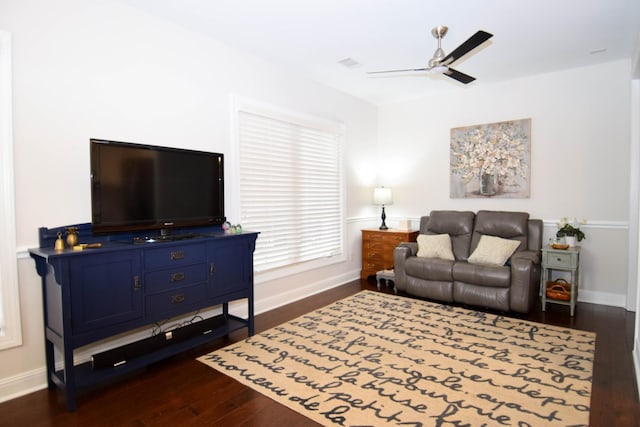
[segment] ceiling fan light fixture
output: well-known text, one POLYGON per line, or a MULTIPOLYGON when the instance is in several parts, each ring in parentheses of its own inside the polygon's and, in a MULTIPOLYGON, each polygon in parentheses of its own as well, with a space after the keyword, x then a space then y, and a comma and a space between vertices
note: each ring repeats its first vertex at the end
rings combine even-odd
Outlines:
POLYGON ((431 67, 429 71, 432 73, 437 74, 441 74, 445 73, 448 69, 448 67, 444 65, 438 65, 431 67))

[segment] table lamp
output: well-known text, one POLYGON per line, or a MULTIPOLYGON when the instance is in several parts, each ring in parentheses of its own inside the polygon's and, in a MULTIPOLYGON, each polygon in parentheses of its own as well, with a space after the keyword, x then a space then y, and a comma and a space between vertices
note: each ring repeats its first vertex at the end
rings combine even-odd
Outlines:
POLYGON ((385 205, 389 205, 393 204, 392 193, 391 188, 386 188, 382 186, 374 189, 373 198, 374 204, 382 206, 382 210, 381 217, 382 223, 379 229, 382 230, 387 230, 388 228, 385 223, 386 216, 385 211, 385 205))

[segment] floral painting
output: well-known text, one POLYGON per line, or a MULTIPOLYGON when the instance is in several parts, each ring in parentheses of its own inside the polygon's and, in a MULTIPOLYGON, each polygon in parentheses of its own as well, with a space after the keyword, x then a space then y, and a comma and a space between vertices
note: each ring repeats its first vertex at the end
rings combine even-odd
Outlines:
POLYGON ((463 127, 451 129, 450 156, 450 198, 528 198, 530 194, 530 145, 531 119, 517 120, 463 127))

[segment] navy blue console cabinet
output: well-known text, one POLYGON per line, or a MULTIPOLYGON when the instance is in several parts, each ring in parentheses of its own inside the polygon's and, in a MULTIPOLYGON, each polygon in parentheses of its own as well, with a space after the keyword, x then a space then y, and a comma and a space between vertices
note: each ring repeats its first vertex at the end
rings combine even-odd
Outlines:
POLYGON ((217 227, 190 229, 184 240, 178 230, 175 239, 149 239, 142 233, 103 235, 94 235, 89 224, 77 224, 79 241, 83 243, 99 243, 100 247, 80 251, 69 248, 55 252, 54 245, 58 232, 64 233, 69 226, 39 229, 40 247, 29 250, 42 281, 47 375, 49 388, 59 387, 64 393, 68 410, 75 411, 77 390, 105 381, 220 337, 238 329, 247 328, 249 336, 254 334, 253 254, 258 233, 250 232, 227 234, 217 227), (95 355, 90 362, 74 365, 74 350, 88 344, 177 316, 221 305, 221 314, 194 322, 173 330, 161 332, 139 341, 95 355), (247 318, 230 315, 227 303, 245 299, 249 308, 247 318), (62 354, 62 369, 56 369, 55 350, 62 354))

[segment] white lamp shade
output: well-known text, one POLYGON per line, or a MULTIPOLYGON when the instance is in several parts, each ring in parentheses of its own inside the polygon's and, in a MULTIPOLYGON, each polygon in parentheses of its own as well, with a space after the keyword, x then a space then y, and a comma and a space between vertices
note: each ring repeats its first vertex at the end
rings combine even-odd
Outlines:
POLYGON ((392 193, 391 188, 382 187, 374 188, 373 198, 374 204, 379 205, 389 205, 393 204, 392 193))

